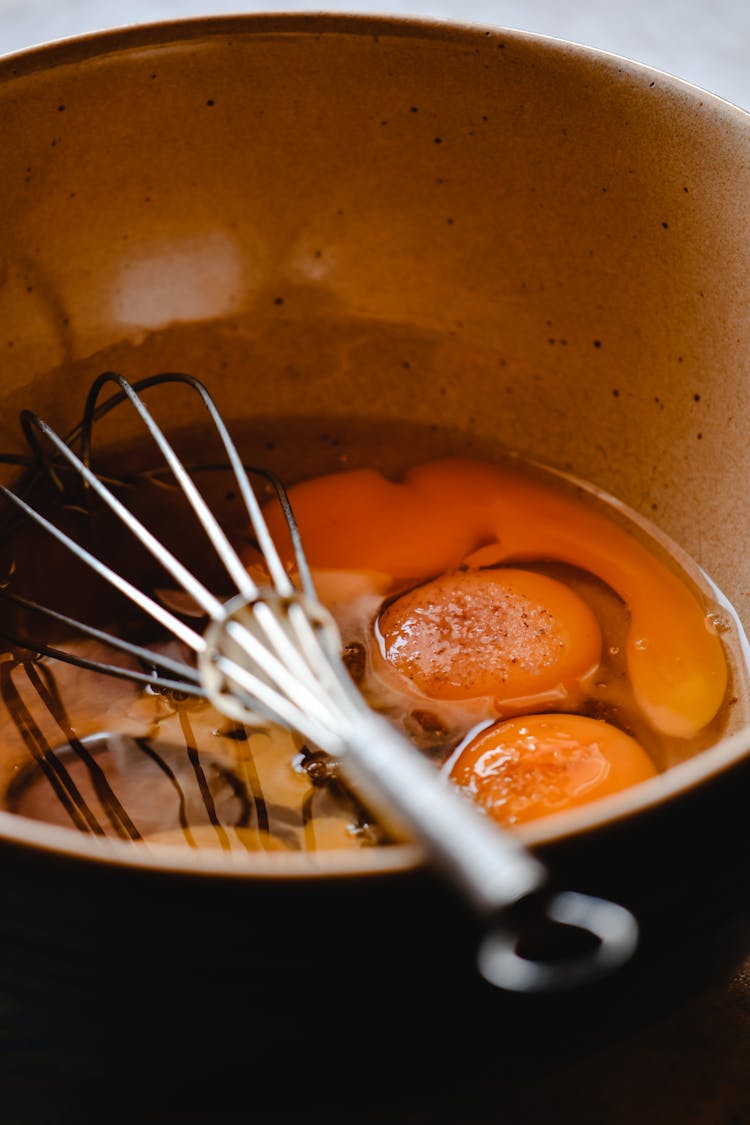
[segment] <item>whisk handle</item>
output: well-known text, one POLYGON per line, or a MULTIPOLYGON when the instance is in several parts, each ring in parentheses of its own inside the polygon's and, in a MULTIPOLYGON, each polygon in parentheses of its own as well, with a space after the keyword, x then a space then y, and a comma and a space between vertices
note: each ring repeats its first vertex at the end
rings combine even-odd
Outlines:
POLYGON ((346 740, 346 749, 341 758, 341 768, 361 799, 398 836, 418 841, 479 914, 492 914, 540 888, 546 880, 546 869, 510 833, 503 830, 449 781, 438 774, 434 766, 422 756, 384 719, 372 712, 358 718, 346 740))
POLYGON ((579 984, 606 973, 630 957, 637 942, 638 926, 629 911, 613 903, 570 892, 554 894, 547 889, 547 870, 512 833, 505 830, 443 776, 385 718, 368 708, 343 665, 335 659, 341 643, 329 613, 303 598, 264 591, 249 604, 241 597, 226 604, 223 614, 210 624, 197 662, 207 696, 219 710, 242 721, 252 721, 260 702, 271 717, 298 731, 338 759, 346 780, 363 802, 398 836, 416 840, 479 917, 484 930, 478 957, 479 970, 490 983, 511 991, 545 991, 579 984), (548 963, 532 960, 518 953, 522 936, 540 924, 568 926, 594 937, 596 944, 580 956, 548 963), (266 646, 270 639, 275 643, 275 655, 266 646), (266 630, 261 643, 258 630, 266 630))
POLYGON ((478 968, 487 981, 506 990, 524 992, 552 991, 576 986, 610 973, 631 957, 638 943, 638 926, 633 914, 618 904, 576 892, 549 892, 546 888, 548 870, 513 835, 502 828, 439 773, 386 720, 371 712, 358 718, 340 760, 347 780, 363 801, 396 833, 419 842, 482 920, 485 929, 478 953, 478 968), (531 960, 518 952, 519 943, 526 929, 542 923, 572 927, 595 939, 584 953, 551 962, 531 960))

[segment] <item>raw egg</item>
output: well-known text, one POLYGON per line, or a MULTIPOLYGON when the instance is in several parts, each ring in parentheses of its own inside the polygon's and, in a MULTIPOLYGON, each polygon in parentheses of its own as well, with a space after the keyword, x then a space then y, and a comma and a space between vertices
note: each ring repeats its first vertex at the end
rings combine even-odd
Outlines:
POLYGON ((657 771, 649 756, 634 738, 607 722, 575 714, 534 714, 499 722, 484 730, 461 751, 450 771, 450 778, 504 826, 512 826, 588 803, 655 776, 657 771))
MULTIPOLYGON (((338 622, 345 648, 358 654, 356 682, 373 708, 387 714, 457 784, 507 827, 589 803, 655 776, 661 751, 674 741, 703 738, 728 696, 729 666, 722 642, 711 627, 704 602, 684 570, 620 508, 610 508, 585 487, 514 459, 496 462, 452 458, 421 463, 393 481, 374 469, 343 471, 303 481, 288 493, 320 595, 338 622)), ((272 503, 265 512, 288 569, 295 564, 283 519, 272 503)))
POLYGON ((598 665, 601 653, 601 634, 597 618, 584 600, 563 583, 534 572, 511 568, 461 571, 443 575, 398 597, 381 613, 377 625, 384 657, 426 696, 443 700, 462 700, 492 695, 498 707, 535 708, 566 699, 598 665))
MULTIPOLYGON (((629 679, 639 707, 652 727, 670 737, 691 738, 714 719, 727 693, 728 668, 722 643, 708 624, 705 609, 688 584, 629 528, 589 496, 555 478, 502 463, 454 458, 426 462, 406 472, 400 481, 392 481, 372 469, 345 471, 303 481, 288 492, 311 566, 337 570, 367 570, 389 573, 395 582, 429 579, 467 565, 480 567, 554 560, 586 570, 606 583, 628 606, 630 623, 625 643, 629 679)), ((267 513, 271 529, 290 561, 292 556, 283 519, 272 504, 267 513)))

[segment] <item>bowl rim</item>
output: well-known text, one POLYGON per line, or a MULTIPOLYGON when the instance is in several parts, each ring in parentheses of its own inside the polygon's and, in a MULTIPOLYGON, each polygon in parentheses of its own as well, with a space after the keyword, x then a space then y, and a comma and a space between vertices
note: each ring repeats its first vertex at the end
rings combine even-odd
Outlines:
POLYGON ((394 12, 376 13, 315 8, 302 11, 291 10, 220 13, 142 21, 89 30, 38 42, 0 54, 0 81, 23 77, 36 71, 102 57, 132 48, 236 34, 351 34, 377 38, 386 34, 394 37, 476 42, 483 39, 512 40, 588 59, 640 76, 656 76, 677 92, 681 91, 726 114, 735 114, 747 122, 750 111, 724 97, 674 73, 616 52, 563 37, 487 21, 394 12))
MULTIPOLYGON (((0 82, 7 82, 74 64, 80 64, 145 48, 200 41, 210 43, 233 35, 262 36, 286 35, 388 37, 444 41, 456 45, 494 41, 523 44, 557 56, 568 55, 640 79, 657 77, 662 86, 744 126, 750 123, 750 112, 678 76, 615 53, 558 37, 499 25, 426 16, 317 11, 225 14, 167 19, 94 30, 44 42, 0 55, 0 82)), ((413 871, 425 865, 425 857, 419 844, 407 842, 378 847, 318 852, 244 852, 166 844, 137 844, 106 837, 84 836, 74 828, 52 825, 0 810, 0 843, 60 857, 125 868, 190 876, 240 878, 245 881, 328 879, 392 875, 413 871)), ((513 830, 523 846, 534 847, 572 841, 619 825, 685 796, 750 757, 750 731, 739 731, 664 773, 571 812, 553 814, 513 830)))

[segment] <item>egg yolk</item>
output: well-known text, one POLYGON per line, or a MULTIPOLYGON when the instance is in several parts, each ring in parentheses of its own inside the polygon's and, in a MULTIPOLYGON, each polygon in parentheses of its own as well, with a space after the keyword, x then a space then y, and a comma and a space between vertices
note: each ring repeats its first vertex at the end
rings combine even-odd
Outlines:
POLYGON ((377 627, 384 657, 425 695, 442 700, 461 700, 493 695, 497 706, 531 707, 563 699, 599 664, 602 642, 597 618, 586 602, 561 582, 528 570, 464 570, 437 578, 398 597, 380 614, 377 627))
MULTIPOLYGON (((626 643, 627 671, 637 704, 653 728, 669 736, 691 738, 713 719, 725 698, 729 673, 722 643, 708 625, 704 608, 687 583, 622 525, 587 498, 538 476, 489 462, 452 458, 417 465, 397 483, 370 469, 331 474, 300 483, 288 491, 310 564, 318 569, 383 571, 401 582, 453 571, 462 566, 486 567, 552 559, 587 570, 607 583, 626 603, 631 618, 626 643)), ((268 523, 288 562, 292 560, 288 534, 277 505, 267 508, 268 523)))
POLYGON ((605 721, 567 713, 534 715, 502 721, 483 731, 462 750, 450 771, 450 778, 505 827, 509 827, 588 803, 655 776, 657 772, 649 756, 633 738, 605 721))

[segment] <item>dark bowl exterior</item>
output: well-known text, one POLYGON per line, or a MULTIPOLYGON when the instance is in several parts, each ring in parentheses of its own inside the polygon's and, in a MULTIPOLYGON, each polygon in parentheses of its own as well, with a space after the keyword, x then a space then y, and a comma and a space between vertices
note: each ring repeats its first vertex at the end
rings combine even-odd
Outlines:
MULTIPOLYGON (((747 775, 711 782, 700 795, 641 819, 636 833, 615 825, 589 840, 538 852, 553 865, 554 885, 610 896, 634 910, 641 926, 640 948, 631 962, 609 977, 581 988, 530 997, 501 992, 482 981, 475 967, 480 928, 429 870, 317 880, 237 880, 131 869, 7 847, 3 854, 0 994, 12 1045, 6 1061, 40 1059, 69 1081, 125 1082, 174 1097, 173 1079, 194 1058, 204 1082, 212 1075, 263 1073, 254 1095, 257 1107, 275 1108, 291 1054, 323 1082, 334 1064, 336 1105, 355 1104, 376 1073, 370 1101, 383 1108, 406 1091, 456 1096, 467 1072, 476 1073, 474 1094, 486 1084, 563 1063, 581 1051, 604 1046, 728 977, 747 953, 750 925, 744 820, 747 775), (451 1066, 435 1069, 441 1052, 449 1052, 451 1066)), ((284 1091, 286 1108, 310 1109, 310 1089, 305 1085, 284 1091)))

